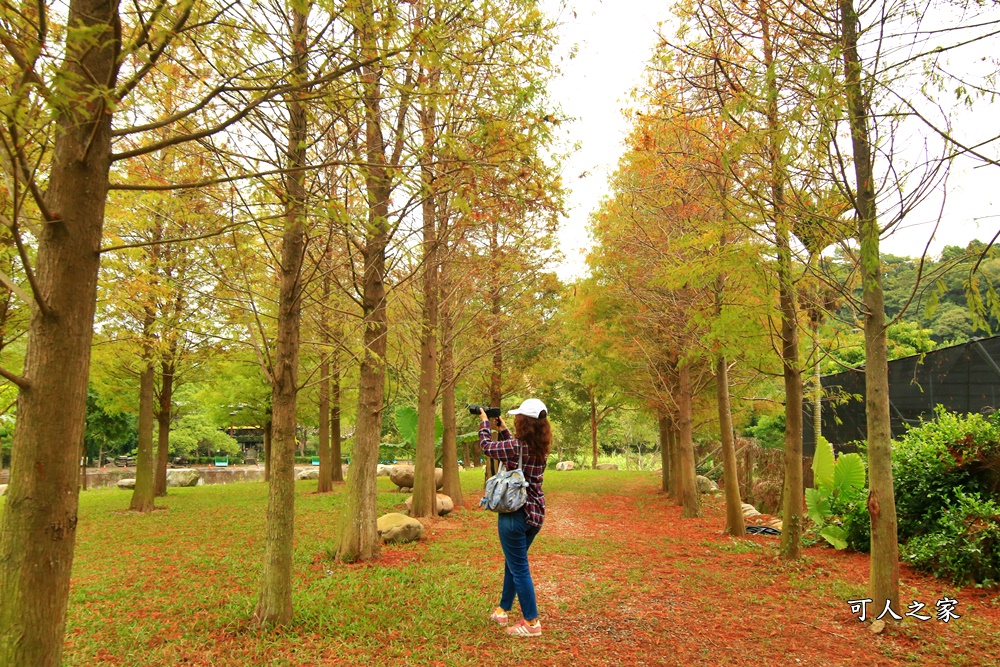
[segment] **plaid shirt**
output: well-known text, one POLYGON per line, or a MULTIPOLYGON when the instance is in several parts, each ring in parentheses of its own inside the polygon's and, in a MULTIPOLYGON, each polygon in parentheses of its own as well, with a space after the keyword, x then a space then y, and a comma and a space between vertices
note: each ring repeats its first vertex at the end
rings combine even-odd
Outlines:
MULTIPOLYGON (((544 519, 545 509, 545 501, 542 484, 546 461, 532 457, 525 447, 523 458, 522 470, 528 484, 525 508, 527 524, 541 528, 544 519)), ((518 440, 512 438, 510 432, 505 429, 498 434, 500 440, 492 443, 492 435, 489 421, 483 421, 479 432, 482 451, 487 457, 503 462, 508 470, 517 468, 521 446, 518 440)))

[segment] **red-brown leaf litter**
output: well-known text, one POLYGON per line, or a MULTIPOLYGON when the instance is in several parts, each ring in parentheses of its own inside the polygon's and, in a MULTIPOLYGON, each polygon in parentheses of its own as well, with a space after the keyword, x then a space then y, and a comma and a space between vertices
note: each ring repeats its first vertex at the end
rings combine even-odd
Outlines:
MULTIPOLYGON (((232 521, 220 507, 213 540, 206 537, 203 526, 188 526, 182 497, 168 515, 177 546, 158 536, 146 517, 101 517, 85 530, 75 571, 66 644, 66 665, 269 665, 522 665, 545 666, 720 665, 776 667, 890 665, 1000 665, 1000 593, 957 587, 902 567, 902 604, 918 599, 933 617, 937 599, 957 598, 957 619, 893 622, 879 635, 857 620, 846 600, 867 596, 869 556, 812 545, 797 562, 778 556, 778 537, 758 536, 736 539, 723 535, 724 503, 721 495, 703 495, 703 517, 681 520, 679 507, 658 491, 657 476, 609 472, 606 477, 593 477, 601 492, 568 476, 547 491, 547 517, 530 555, 544 632, 540 639, 510 639, 486 618, 499 593, 503 565, 493 515, 476 509, 471 489, 462 508, 446 518, 424 520, 424 536, 415 544, 385 547, 379 560, 351 565, 335 564, 324 551, 336 525, 337 502, 324 500, 297 509, 296 618, 291 626, 263 631, 248 623, 258 584, 261 516, 232 521), (113 554, 99 547, 102 531, 121 536, 113 554)), ((871 604, 868 616, 882 612, 871 604)))

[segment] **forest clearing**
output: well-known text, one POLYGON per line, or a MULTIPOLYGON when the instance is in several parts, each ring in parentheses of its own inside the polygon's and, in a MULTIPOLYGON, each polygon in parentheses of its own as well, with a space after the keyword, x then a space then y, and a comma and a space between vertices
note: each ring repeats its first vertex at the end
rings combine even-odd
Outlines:
MULTIPOLYGON (((315 494, 315 482, 297 482, 294 578, 295 623, 277 630, 254 629, 246 622, 256 597, 255 555, 261 548, 267 487, 259 482, 179 489, 149 518, 119 511, 125 493, 111 488, 82 495, 80 535, 72 582, 64 660, 67 665, 321 666, 326 665, 499 665, 522 661, 542 665, 761 665, 995 665, 1000 651, 1000 597, 969 587, 961 589, 904 567, 903 595, 929 604, 947 595, 960 601, 950 622, 907 620, 876 636, 852 614, 847 600, 867 596, 868 556, 813 546, 796 562, 779 559, 776 538, 759 536, 738 540, 722 535, 724 512, 720 496, 706 501, 704 518, 681 522, 679 509, 657 491, 657 475, 648 472, 576 471, 547 473, 548 518, 533 550, 533 570, 547 635, 529 642, 509 638, 486 620, 503 568, 493 515, 467 505, 447 517, 424 520, 428 530, 419 542, 385 548, 381 559, 360 565, 336 564, 327 555, 343 494, 315 494)), ((380 511, 393 511, 403 499, 384 478, 378 493, 380 511)), ((462 476, 472 486, 481 473, 472 470, 462 476)))
POLYGON ((986 665, 996 653, 1000 545, 1000 247, 993 180, 974 185, 1000 166, 995 100, 1000 98, 1000 4, 995 0, 643 0, 656 14, 634 15, 610 0, 1 0, 0 5, 0 667, 118 664, 497 664, 530 659, 541 664, 906 664, 923 661, 986 665), (610 62, 640 37, 647 43, 633 78, 614 72, 622 88, 565 85, 569 73, 597 73, 576 56, 604 48, 610 62), (577 164, 588 142, 613 145, 613 155, 577 164), (622 123, 586 124, 604 103, 622 123), (582 90, 594 104, 573 114, 565 104, 582 90), (529 642, 516 648, 486 620, 529 642), (484 488, 492 514, 473 510, 484 488), (527 549, 538 579, 539 616, 527 549), (592 33, 565 37, 588 21, 592 33))

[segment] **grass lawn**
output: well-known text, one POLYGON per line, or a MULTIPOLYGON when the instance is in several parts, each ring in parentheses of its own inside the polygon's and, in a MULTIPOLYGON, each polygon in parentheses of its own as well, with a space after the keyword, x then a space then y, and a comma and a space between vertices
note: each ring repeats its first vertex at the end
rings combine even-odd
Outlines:
MULTIPOLYGON (((317 496, 315 481, 297 482, 294 625, 265 632, 249 628, 261 566, 267 490, 262 482, 175 489, 157 503, 164 508, 146 517, 124 512, 131 494, 113 488, 82 492, 64 658, 65 665, 271 665, 767 665, 1000 665, 1000 594, 964 589, 903 569, 903 599, 924 601, 933 616, 935 601, 947 595, 958 600, 959 620, 892 623, 884 634, 874 635, 852 615, 846 600, 866 596, 868 556, 812 546, 800 562, 785 562, 776 556, 777 538, 730 539, 719 534, 724 521, 720 497, 705 499, 705 518, 681 521, 679 509, 658 493, 656 475, 615 471, 550 472, 546 475, 547 521, 530 554, 545 635, 541 639, 511 640, 485 618, 499 595, 503 567, 493 515, 474 509, 482 472, 464 473, 463 486, 469 495, 465 508, 448 517, 425 522, 425 537, 416 544, 385 548, 379 562, 347 566, 334 563, 325 555, 335 536, 343 489, 317 496)), ((396 511, 405 497, 380 477, 379 510, 396 511)))

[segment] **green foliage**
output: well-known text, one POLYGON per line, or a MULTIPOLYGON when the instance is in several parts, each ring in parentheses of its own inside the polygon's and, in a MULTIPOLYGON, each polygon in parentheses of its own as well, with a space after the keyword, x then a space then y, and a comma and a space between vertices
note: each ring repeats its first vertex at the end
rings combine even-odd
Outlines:
POLYGON ((870 516, 867 506, 868 489, 864 488, 859 494, 859 499, 846 509, 841 516, 842 524, 846 534, 847 546, 856 551, 864 553, 869 552, 871 538, 870 527, 870 516))
MULTIPOLYGON (((200 465, 209 466, 214 464, 216 457, 217 456, 214 455, 210 456, 199 456, 185 457, 184 460, 186 465, 200 465)), ((241 454, 227 454, 229 461, 229 465, 234 465, 241 464, 245 461, 241 454)))
POLYGON ((775 415, 764 415, 759 418, 756 423, 745 430, 748 435, 757 439, 762 447, 780 449, 784 449, 785 415, 782 413, 775 415))
POLYGON ((104 455, 112 456, 133 449, 137 442, 137 416, 107 406, 93 388, 88 387, 86 421, 84 439, 88 457, 95 458, 103 451, 104 455))
POLYGON ((961 415, 947 412, 940 405, 935 412, 936 419, 909 430, 893 449, 893 471, 899 538, 904 541, 932 530, 945 509, 953 504, 961 493, 985 493, 989 491, 987 472, 989 465, 1000 457, 1000 431, 996 417, 988 419, 979 414, 961 415))
POLYGON ((859 490, 865 486, 866 474, 864 463, 859 455, 855 453, 841 455, 837 460, 834 470, 833 489, 835 496, 839 496, 839 501, 847 503, 855 501, 859 490))
POLYGON ((190 457, 202 454, 209 455, 220 453, 224 455, 234 455, 240 452, 240 444, 211 422, 206 414, 191 414, 181 418, 170 432, 170 449, 172 455, 190 457))
POLYGON ((211 381, 187 384, 175 392, 175 401, 182 411, 189 404, 206 413, 213 423, 224 425, 262 427, 270 418, 271 388, 255 359, 241 357, 234 353, 228 353, 225 358, 213 360, 211 374, 211 381))
POLYGON ((829 442, 820 437, 813 460, 815 488, 806 489, 805 500, 810 519, 816 524, 819 534, 836 549, 845 549, 848 545, 848 533, 842 525, 841 514, 852 509, 859 501, 866 479, 865 464, 857 453, 843 454, 835 460, 833 449, 829 442))
MULTIPOLYGON (((416 448, 417 436, 418 413, 415 408, 408 406, 398 406, 395 411, 395 418, 397 429, 404 443, 411 449, 416 448)), ((435 415, 435 441, 439 443, 443 434, 443 426, 439 416, 435 415)))
POLYGON ((981 495, 957 490, 954 495, 956 503, 945 509, 936 522, 934 531, 913 538, 902 549, 902 559, 918 569, 931 572, 936 576, 949 579, 958 585, 995 586, 1000 580, 1000 504, 991 499, 984 499, 981 495))
MULTIPOLYGON (((898 533, 904 560, 917 568, 951 580, 957 584, 974 583, 981 586, 995 585, 1000 579, 1000 507, 997 503, 994 470, 1000 458, 1000 416, 962 415, 948 412, 938 405, 934 420, 911 429, 893 447, 893 471, 898 533)), ((862 502, 845 513, 843 522, 850 546, 860 551, 867 550, 870 543, 868 511, 862 502)))
MULTIPOLYGON (((981 241, 971 241, 966 248, 946 246, 938 258, 926 258, 921 269, 917 259, 883 254, 881 258, 886 316, 893 320, 902 314, 905 318, 892 324, 887 331, 889 360, 923 353, 940 346, 964 343, 973 337, 998 332, 1000 305, 996 289, 1000 281, 1000 252, 995 248, 988 249, 981 241), (916 289, 919 271, 925 277, 920 289, 916 289), (975 275, 969 272, 982 257, 975 275), (934 276, 933 282, 927 281, 927 276, 934 276)), ((865 354, 863 332, 849 325, 854 316, 845 302, 841 307, 839 318, 823 328, 824 347, 831 355, 821 366, 825 374, 838 372, 847 367, 856 367, 864 364, 865 354)), ((828 267, 842 280, 847 281, 853 268, 853 259, 837 256, 828 267)), ((860 298, 860 286, 855 286, 855 297, 860 298)))
MULTIPOLYGON (((932 338, 932 330, 920 327, 917 323, 909 321, 902 321, 889 325, 887 332, 887 351, 889 360, 926 353, 934 349, 937 344, 932 338)), ((830 349, 830 357, 821 366, 823 374, 837 373, 847 368, 853 368, 863 365, 865 360, 865 343, 863 330, 854 330, 849 332, 838 331, 825 345, 830 349)))
MULTIPOLYGON (((379 461, 390 461, 414 457, 417 437, 418 411, 410 406, 398 406, 395 410, 395 427, 402 442, 397 443, 387 442, 379 443, 379 461)), ((437 451, 436 460, 440 463, 442 440, 444 430, 442 422, 439 416, 435 414, 435 446, 437 451)), ((478 431, 458 434, 457 439, 460 444, 478 435, 478 431)))
POLYGON ((13 434, 15 419, 13 415, 8 414, 0 415, 0 469, 7 467, 10 461, 13 434))
MULTIPOLYGON (((893 448, 893 467, 896 511, 902 559, 914 567, 951 580, 957 584, 974 583, 982 586, 995 585, 1000 578, 1000 507, 990 493, 990 468, 997 462, 1000 426, 996 417, 986 418, 981 415, 956 415, 938 407, 935 420, 910 430, 893 448)), ((842 524, 846 532, 848 546, 860 552, 870 551, 870 517, 863 499, 842 513, 842 524)))
MULTIPOLYGON (((907 319, 918 320, 922 328, 928 330, 932 339, 939 344, 961 342, 977 335, 984 335, 998 328, 995 314, 982 309, 975 290, 970 289, 969 279, 970 271, 985 249, 985 244, 974 239, 966 247, 946 246, 938 258, 927 258, 922 269, 923 276, 934 276, 934 282, 929 285, 930 289, 914 293, 918 270, 918 259, 883 254, 885 307, 887 316, 894 319, 908 303, 907 319)), ((989 250, 979 267, 977 287, 994 290, 1000 277, 997 250, 989 250)))

